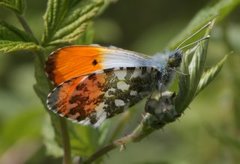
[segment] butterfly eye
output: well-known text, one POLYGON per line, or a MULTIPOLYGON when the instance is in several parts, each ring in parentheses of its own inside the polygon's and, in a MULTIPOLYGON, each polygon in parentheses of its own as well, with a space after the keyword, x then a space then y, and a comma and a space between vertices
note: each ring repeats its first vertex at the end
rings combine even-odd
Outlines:
POLYGON ((174 67, 179 67, 181 63, 182 59, 182 52, 180 51, 176 51, 174 52, 170 55, 169 56, 168 62, 168 66, 173 68, 174 67))

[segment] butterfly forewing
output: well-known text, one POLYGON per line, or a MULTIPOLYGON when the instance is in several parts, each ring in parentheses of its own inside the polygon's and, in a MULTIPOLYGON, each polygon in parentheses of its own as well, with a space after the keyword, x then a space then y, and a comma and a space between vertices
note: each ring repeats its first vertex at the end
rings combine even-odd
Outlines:
POLYGON ((110 48, 98 46, 89 45, 91 46, 84 46, 77 45, 79 46, 69 46, 61 48, 53 52, 48 58, 45 69, 47 74, 49 78, 55 85, 59 85, 63 82, 78 76, 83 75, 90 74, 96 71, 106 69, 120 67, 130 67, 149 66, 148 57, 129 51, 113 47, 108 47, 110 48))
POLYGON ((48 99, 48 105, 50 109, 64 117, 65 117, 73 121, 77 121, 81 124, 91 124, 97 126, 101 124, 105 119, 113 116, 117 114, 122 112, 129 107, 135 104, 151 93, 157 86, 157 76, 158 70, 151 67, 125 67, 127 68, 120 67, 122 68, 109 69, 105 69, 101 71, 97 71, 86 76, 80 76, 69 80, 64 82, 57 87, 49 94, 48 99))

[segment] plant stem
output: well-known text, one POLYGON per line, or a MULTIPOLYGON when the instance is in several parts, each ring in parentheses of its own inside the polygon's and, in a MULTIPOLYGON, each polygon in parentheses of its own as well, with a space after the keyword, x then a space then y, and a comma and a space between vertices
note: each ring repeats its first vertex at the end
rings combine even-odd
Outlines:
POLYGON ((124 146, 128 143, 133 142, 138 142, 140 141, 147 136, 152 133, 156 129, 152 129, 147 132, 144 132, 141 130, 142 128, 141 124, 140 126, 138 126, 134 132, 126 136, 116 140, 110 144, 107 145, 102 148, 96 152, 85 161, 84 164, 89 164, 96 160, 102 156, 106 154, 112 150, 118 147, 124 146))
POLYGON ((89 164, 96 160, 102 156, 106 154, 110 151, 116 148, 118 146, 113 143, 110 144, 105 146, 101 149, 95 153, 84 162, 84 164, 89 164))
MULTIPOLYGON (((70 142, 68 133, 66 120, 62 118, 59 118, 60 124, 60 128, 62 135, 62 143, 64 151, 63 163, 66 164, 71 164, 72 162, 71 157, 71 153, 70 142)), ((31 29, 26 21, 23 16, 17 13, 15 13, 16 16, 26 33, 28 33, 35 41, 35 42, 39 44, 38 40, 35 37, 31 29)), ((44 55, 43 53, 39 53, 37 56, 41 66, 42 66, 41 69, 43 69, 43 70, 40 70, 41 73, 44 72, 44 65, 45 61, 44 55)), ((43 102, 44 104, 45 99, 46 98, 40 100, 44 101, 43 102)), ((36 79, 37 81, 40 79, 36 79)), ((38 78, 37 75, 36 78, 38 78)))
POLYGON ((65 119, 63 118, 59 118, 61 130, 62 136, 62 140, 64 152, 63 163, 66 164, 71 164, 72 162, 71 157, 71 153, 70 142, 68 133, 67 128, 67 124, 65 119))
POLYGON ((26 21, 23 16, 18 14, 19 13, 15 13, 16 16, 22 26, 26 33, 27 33, 34 39, 37 44, 38 42, 38 41, 35 37, 31 29, 26 21))
POLYGON ((87 164, 89 164, 96 160, 102 156, 106 154, 112 150, 118 147, 122 148, 121 147, 121 145, 124 149, 124 147, 127 143, 134 142, 138 142, 142 140, 144 138, 149 135, 157 129, 153 128, 148 125, 144 123, 147 119, 151 119, 152 116, 149 114, 147 114, 140 124, 135 128, 132 133, 126 136, 116 140, 97 151, 85 161, 82 163, 87 164))

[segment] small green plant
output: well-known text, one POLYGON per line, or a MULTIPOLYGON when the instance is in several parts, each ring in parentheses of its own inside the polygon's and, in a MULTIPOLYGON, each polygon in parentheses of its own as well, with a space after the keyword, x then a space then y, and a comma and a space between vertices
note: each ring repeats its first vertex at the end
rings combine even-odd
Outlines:
MULTIPOLYGON (((64 163, 71 164, 74 157, 81 157, 79 161, 86 163, 103 160, 103 155, 117 147, 124 148, 128 142, 138 142, 153 132, 180 117, 184 111, 198 94, 213 80, 221 69, 227 57, 226 55, 217 65, 204 71, 204 66, 206 58, 208 40, 199 43, 193 48, 186 52, 178 76, 178 88, 176 95, 172 92, 167 92, 151 97, 146 105, 147 112, 153 101, 158 103, 159 106, 164 105, 165 108, 160 108, 161 112, 157 116, 153 113, 144 115, 142 120, 139 124, 130 134, 119 139, 115 140, 115 133, 110 137, 107 137, 109 124, 105 124, 97 129, 90 127, 85 127, 68 122, 63 118, 61 118, 48 111, 45 104, 47 96, 52 87, 44 72, 45 60, 49 53, 59 47, 71 44, 91 44, 93 38, 91 25, 95 17, 99 15, 109 4, 111 0, 49 0, 46 11, 43 17, 44 21, 44 32, 39 40, 33 33, 32 30, 24 16, 24 12, 26 8, 25 0, 1 0, 0 6, 8 9, 12 11, 23 27, 24 31, 3 21, 0 22, 0 54, 21 54, 27 52, 34 54, 35 58, 35 74, 36 82, 34 89, 44 106, 50 117, 50 121, 45 124, 46 128, 44 136, 48 153, 57 157, 63 156, 64 163)), ((167 49, 175 49, 184 39, 215 18, 220 21, 226 17, 239 3, 239 1, 226 1, 222 0, 203 9, 196 15, 185 30, 170 43, 167 49)), ((122 121, 119 121, 115 132, 120 133, 123 127, 128 120, 123 117, 122 121)), ((203 35, 208 35, 213 27, 209 26, 203 35)), ((197 38, 191 38, 189 42, 195 39, 197 38)))

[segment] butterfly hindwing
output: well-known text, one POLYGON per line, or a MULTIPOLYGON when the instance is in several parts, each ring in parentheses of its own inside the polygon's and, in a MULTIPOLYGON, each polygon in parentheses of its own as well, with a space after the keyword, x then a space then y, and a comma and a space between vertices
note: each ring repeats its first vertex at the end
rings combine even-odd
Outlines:
POLYGON ((158 70, 154 68, 150 67, 127 67, 125 68, 122 67, 118 68, 114 68, 97 71, 85 76, 81 76, 68 80, 64 82, 58 86, 49 94, 48 99, 48 105, 49 109, 60 115, 69 119, 73 121, 77 121, 81 124, 90 124, 96 126, 100 125, 104 120, 124 111, 124 110, 133 105, 147 96, 156 88, 157 76, 158 70))

